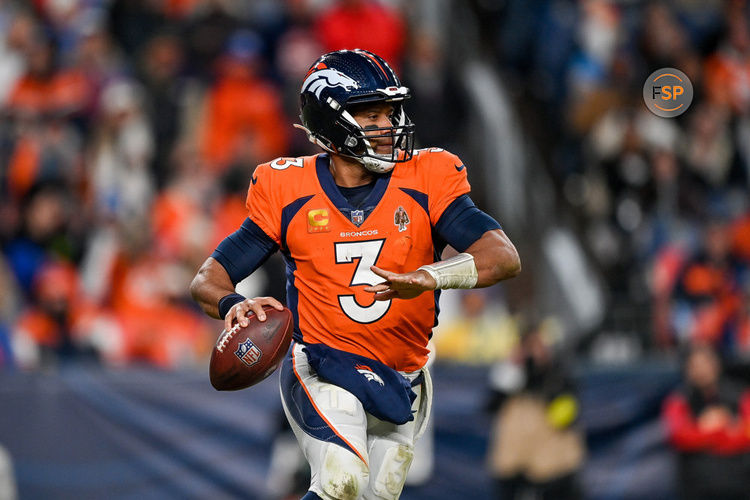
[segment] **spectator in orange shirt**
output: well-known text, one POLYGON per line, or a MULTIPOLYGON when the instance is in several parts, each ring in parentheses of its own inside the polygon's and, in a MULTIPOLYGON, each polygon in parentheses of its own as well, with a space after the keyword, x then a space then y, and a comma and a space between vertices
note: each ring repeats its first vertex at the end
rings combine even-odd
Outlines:
POLYGON ((10 95, 7 105, 9 111, 16 117, 63 116, 70 116, 80 112, 85 108, 90 95, 86 79, 80 72, 62 70, 58 68, 56 50, 55 45, 49 40, 38 40, 31 48, 27 57, 28 68, 26 73, 16 84, 10 95))
POLYGON ((112 284, 111 295, 111 305, 122 335, 122 361, 129 363, 146 363, 165 368, 175 368, 195 365, 204 360, 210 349, 216 327, 183 302, 190 273, 178 260, 157 252, 147 235, 140 235, 143 241, 134 241, 139 238, 134 236, 127 241, 131 248, 123 248, 115 260, 110 279, 112 284))
POLYGON ((722 220, 714 220, 706 227, 703 240, 703 248, 694 256, 687 261, 677 279, 672 295, 674 302, 672 317, 677 336, 685 343, 696 341, 707 342, 725 351, 730 351, 734 346, 734 319, 741 303, 740 286, 740 264, 731 250, 731 237, 728 224, 722 220))
POLYGON ((207 97, 207 111, 203 126, 202 142, 204 155, 210 167, 218 171, 224 171, 245 148, 249 148, 255 158, 272 158, 280 156, 287 147, 286 125, 280 95, 276 87, 259 76, 261 61, 261 40, 255 33, 245 30, 236 32, 229 40, 227 50, 218 63, 218 78, 207 97))
MULTIPOLYGON (((212 181, 210 172, 206 171, 194 145, 182 142, 174 150, 170 167, 172 173, 169 183, 158 194, 151 209, 150 223, 152 234, 151 245, 159 255, 185 263, 190 268, 200 264, 202 255, 216 244, 213 238, 207 237, 207 233, 211 233, 213 229, 213 218, 208 209, 216 196, 217 188, 212 181)), ((244 197, 240 198, 244 210, 244 197)))
POLYGON ((27 59, 28 66, 26 74, 17 81, 6 104, 6 110, 14 122, 16 133, 8 149, 7 166, 7 180, 10 194, 18 200, 30 191, 34 184, 42 182, 59 182, 72 187, 81 179, 79 150, 81 137, 72 118, 82 118, 89 103, 90 91, 88 82, 81 72, 58 68, 55 48, 50 40, 35 40, 29 49, 27 59))
POLYGON ((705 69, 707 93, 712 101, 723 104, 729 107, 737 114, 743 114, 750 111, 750 29, 746 15, 740 8, 740 12, 734 12, 730 7, 726 20, 728 29, 726 38, 718 52, 708 59, 705 69))
POLYGON ((86 320, 92 316, 93 309, 82 300, 77 271, 74 266, 63 262, 52 262, 45 265, 34 281, 33 294, 35 301, 19 318, 14 329, 12 341, 15 354, 20 364, 27 367, 50 365, 62 361, 98 360, 98 351, 84 333, 86 320))

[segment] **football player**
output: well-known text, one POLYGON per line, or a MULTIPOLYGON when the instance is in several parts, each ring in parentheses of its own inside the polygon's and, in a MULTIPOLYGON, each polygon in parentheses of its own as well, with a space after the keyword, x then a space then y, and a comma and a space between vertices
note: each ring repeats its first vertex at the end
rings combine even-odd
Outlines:
POLYGON ((465 165, 457 156, 437 148, 413 150, 414 127, 402 108, 410 93, 383 58, 364 50, 344 50, 326 54, 313 64, 301 86, 301 128, 325 153, 307 157, 280 158, 258 166, 251 177, 247 199, 248 217, 237 231, 226 238, 200 268, 191 286, 192 295, 208 315, 224 319, 227 330, 237 321, 245 327, 251 314, 265 321, 264 305, 282 309, 281 303, 270 297, 245 298, 235 292, 235 285, 255 270, 278 249, 286 259, 287 304, 295 320, 294 342, 279 374, 282 406, 311 468, 311 485, 305 499, 399 498, 412 459, 414 445, 429 417, 431 397, 427 344, 436 321, 438 297, 441 289, 485 287, 519 274, 520 262, 516 249, 496 221, 476 207, 470 197, 465 165), (439 260, 447 244, 461 253, 451 258, 439 260))

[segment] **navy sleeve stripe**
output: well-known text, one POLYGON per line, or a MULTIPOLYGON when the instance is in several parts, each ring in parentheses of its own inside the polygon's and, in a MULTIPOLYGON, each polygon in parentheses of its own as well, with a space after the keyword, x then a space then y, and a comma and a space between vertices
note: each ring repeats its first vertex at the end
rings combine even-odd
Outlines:
POLYGON ((417 190, 402 187, 400 190, 412 197, 424 210, 429 217, 428 195, 424 193, 417 190))
POLYGON ((235 285, 248 276, 264 263, 278 248, 277 244, 255 223, 251 219, 247 218, 238 230, 225 238, 218 246, 211 256, 224 267, 235 285))
POLYGON ((490 216, 476 207, 469 195, 462 195, 455 199, 444 211, 435 227, 436 232, 449 244, 459 252, 463 252, 483 235, 487 231, 501 228, 500 224, 490 216))
POLYGON ((282 209, 281 232, 281 244, 285 247, 287 247, 286 241, 287 229, 293 218, 299 211, 314 195, 311 195, 299 198, 286 206, 282 209))

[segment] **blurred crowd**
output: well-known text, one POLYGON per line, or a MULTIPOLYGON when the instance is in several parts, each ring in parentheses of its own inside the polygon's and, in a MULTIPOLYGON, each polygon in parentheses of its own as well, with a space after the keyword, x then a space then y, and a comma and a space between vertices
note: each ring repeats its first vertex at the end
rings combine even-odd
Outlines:
MULTIPOLYGON (((462 101, 457 72, 449 71, 446 33, 421 22, 418 2, 398 0, 0 0, 0 367, 44 368, 71 361, 121 365, 144 363, 168 369, 203 366, 221 326, 201 313, 187 294, 195 271, 221 240, 243 222, 248 181, 256 165, 279 156, 297 156, 318 151, 290 125, 297 121, 299 86, 310 64, 327 50, 361 47, 388 59, 414 93, 406 109, 416 125, 418 146, 441 146, 461 155, 462 101)), ((665 430, 679 455, 686 482, 707 471, 750 468, 750 396, 745 385, 725 382, 721 364, 750 361, 750 6, 746 0, 607 1, 603 0, 467 1, 477 15, 485 57, 509 85, 525 133, 530 134, 560 193, 560 222, 574 227, 604 279, 609 296, 606 321, 596 332, 632 331, 644 348, 673 353, 686 350, 684 384, 664 404, 665 430), (679 68, 691 78, 695 97, 687 112, 675 119, 658 118, 646 109, 641 93, 648 74, 663 67, 679 68)), ((545 436, 545 445, 519 437, 507 453, 490 446, 491 471, 505 497, 578 498, 577 473, 585 459, 570 348, 556 319, 520 317, 507 309, 502 286, 444 295, 454 306, 434 336, 438 359, 490 366, 494 436, 545 436)), ((244 295, 284 295, 280 260, 272 257, 261 271, 238 286, 244 295)), ((718 491, 747 488, 742 483, 716 486, 718 491)))
POLYGON ((668 440, 677 457, 678 497, 686 500, 716 498, 740 500, 746 498, 750 483, 750 387, 727 375, 721 360, 713 347, 703 343, 695 343, 685 353, 683 360, 683 384, 665 400, 662 410, 662 417, 668 440))
MULTIPOLYGON (((419 145, 437 145, 462 153, 455 128, 463 109, 455 75, 446 68, 445 34, 421 27, 412 2, 357 0, 303 0, 236 2, 225 0, 1 0, 0 5, 0 281, 0 364, 34 367, 72 356, 118 364, 142 361, 166 367, 193 365, 205 359, 218 325, 200 315, 186 294, 194 270, 218 242, 242 222, 247 181, 255 165, 273 158, 313 153, 303 134, 294 134, 299 83, 310 64, 323 52, 343 47, 367 47, 391 61, 414 91, 408 112, 416 123, 419 145)), ((513 0, 506 2, 473 2, 487 54, 512 90, 525 129, 535 140, 561 194, 560 201, 605 280, 610 298, 604 329, 636 331, 645 347, 673 351, 696 340, 714 345, 725 356, 742 359, 750 353, 750 47, 747 1, 622 2, 555 0, 513 0), (646 110, 641 97, 646 76, 660 67, 678 67, 690 77, 696 94, 689 111, 675 119, 660 119, 646 110)), ((442 355, 481 364, 508 357, 519 342, 520 323, 503 305, 502 292, 478 292, 458 298, 460 313, 449 318, 436 339, 442 355)), ((247 293, 284 294, 278 273, 271 271, 241 285, 247 293)))
MULTIPOLYGON (((750 462, 750 378, 746 369, 750 362, 750 148, 750 4, 744 0, 686 0, 621 2, 596 0, 511 0, 504 2, 474 2, 480 14, 480 39, 510 90, 525 132, 529 133, 559 193, 557 222, 574 227, 588 256, 601 275, 608 295, 606 318, 593 335, 633 338, 639 347, 626 349, 681 356, 684 382, 663 402, 663 432, 675 452, 680 498, 747 498, 750 462), (692 82, 695 97, 688 111, 675 119, 664 119, 650 113, 643 102, 644 83, 653 71, 670 67, 684 71, 692 82)), ((508 312, 483 303, 488 298, 473 291, 462 297, 463 315, 440 332, 436 343, 463 360, 483 359, 484 353, 501 360, 492 370, 492 387, 519 386, 496 412, 497 436, 515 424, 512 436, 555 427, 551 418, 556 394, 526 381, 535 371, 524 354, 527 335, 520 332, 523 321, 507 322, 508 312), (489 325, 496 325, 492 342, 485 342, 489 325), (477 343, 461 341, 469 330, 477 343), (524 401, 531 396, 536 397, 537 410, 524 401), (520 383, 508 366, 521 371, 520 383), (527 415, 513 416, 523 408, 527 415)), ((514 451, 519 463, 502 462, 502 447, 490 448, 500 490, 535 489, 538 499, 561 485, 566 476, 540 477, 535 462, 540 447, 529 444, 514 451)), ((547 343, 563 360, 571 358, 554 334, 554 323, 545 327, 547 343)), ((558 451, 542 454, 543 459, 575 456, 576 446, 568 442, 568 454, 558 451)), ((551 380, 566 380, 565 369, 550 364, 551 380)), ((576 497, 557 489, 550 498, 576 497)))
POLYGON ((644 348, 671 351, 694 340, 709 341, 730 357, 750 356, 750 203, 750 38, 748 2, 740 0, 638 2, 538 0, 512 0, 498 4, 480 1, 483 40, 514 93, 526 130, 532 134, 557 186, 564 212, 574 215, 564 222, 575 226, 587 252, 604 277, 609 295, 608 317, 602 329, 636 334, 644 348), (651 72, 664 67, 678 68, 689 76, 696 94, 690 108, 677 119, 662 119, 648 112, 642 99, 643 86, 651 72))
MULTIPOLYGON (((206 360, 220 324, 204 317, 191 302, 187 287, 196 269, 222 238, 237 228, 245 217, 244 201, 251 172, 257 164, 279 157, 312 153, 315 149, 291 127, 298 113, 298 88, 307 69, 325 50, 361 47, 376 51, 402 72, 424 76, 426 90, 412 104, 415 115, 435 113, 429 101, 447 91, 435 38, 410 26, 400 4, 353 0, 334 1, 304 0, 236 2, 228 0, 0 0, 0 328, 0 366, 42 367, 74 359, 117 365, 142 362, 168 368, 198 365, 206 360)), ((246 293, 283 295, 282 273, 259 273, 242 287, 246 293)), ((419 129, 424 144, 451 135, 436 121, 419 129)))

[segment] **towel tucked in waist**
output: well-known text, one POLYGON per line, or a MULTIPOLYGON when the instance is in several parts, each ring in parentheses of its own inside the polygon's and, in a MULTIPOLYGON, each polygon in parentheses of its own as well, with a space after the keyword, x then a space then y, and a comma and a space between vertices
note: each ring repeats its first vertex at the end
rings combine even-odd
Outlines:
POLYGON ((362 404, 365 410, 377 418, 397 424, 403 424, 414 419, 411 408, 417 394, 411 388, 422 383, 423 376, 421 372, 409 374, 408 378, 397 371, 378 361, 359 355, 331 348, 323 344, 304 344, 303 349, 307 356, 310 365, 317 373, 319 377, 354 394, 362 404))

